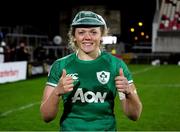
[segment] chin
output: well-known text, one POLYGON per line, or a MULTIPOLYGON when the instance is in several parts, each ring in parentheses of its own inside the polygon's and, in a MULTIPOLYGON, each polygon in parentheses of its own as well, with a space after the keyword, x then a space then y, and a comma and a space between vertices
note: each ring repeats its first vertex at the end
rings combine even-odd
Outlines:
POLYGON ((82 50, 86 53, 89 53, 94 51, 96 49, 90 48, 85 48, 82 50))

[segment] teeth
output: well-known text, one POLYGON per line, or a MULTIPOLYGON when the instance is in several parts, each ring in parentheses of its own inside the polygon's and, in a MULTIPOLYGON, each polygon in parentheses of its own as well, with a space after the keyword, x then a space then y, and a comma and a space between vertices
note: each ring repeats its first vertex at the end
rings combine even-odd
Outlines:
POLYGON ((93 44, 90 43, 87 43, 85 44, 84 45, 88 46, 93 44))

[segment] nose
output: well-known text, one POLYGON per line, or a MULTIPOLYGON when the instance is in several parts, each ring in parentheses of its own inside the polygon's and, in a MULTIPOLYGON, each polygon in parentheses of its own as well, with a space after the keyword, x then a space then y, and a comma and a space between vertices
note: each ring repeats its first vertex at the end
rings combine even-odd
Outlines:
POLYGON ((91 37, 90 33, 85 33, 84 39, 89 39, 87 40, 91 39, 91 37))

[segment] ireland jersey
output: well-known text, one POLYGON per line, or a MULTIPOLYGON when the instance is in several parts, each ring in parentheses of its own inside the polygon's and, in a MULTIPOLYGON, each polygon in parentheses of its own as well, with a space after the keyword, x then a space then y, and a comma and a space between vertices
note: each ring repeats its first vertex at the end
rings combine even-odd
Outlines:
POLYGON ((131 74, 128 69, 126 65, 122 60, 117 58, 109 53, 103 51, 97 59, 89 61, 79 60, 75 53, 69 55, 63 58, 56 60, 53 64, 50 71, 47 84, 55 87, 57 85, 62 73, 62 69, 66 69, 67 75, 72 77, 75 85, 73 91, 65 94, 62 96, 64 107, 64 111, 60 123, 61 130, 66 131, 70 130, 77 131, 85 131, 89 130, 98 131, 111 131, 116 130, 116 123, 113 108, 114 110, 114 101, 116 94, 117 90, 115 86, 115 77, 119 75, 119 68, 123 68, 124 74, 131 84, 132 80, 131 74))

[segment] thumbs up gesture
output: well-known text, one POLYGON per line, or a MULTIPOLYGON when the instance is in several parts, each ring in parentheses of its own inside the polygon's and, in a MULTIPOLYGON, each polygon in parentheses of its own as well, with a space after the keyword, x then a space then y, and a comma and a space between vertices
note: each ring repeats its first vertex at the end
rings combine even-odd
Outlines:
POLYGON ((119 92, 121 92, 125 94, 129 94, 131 89, 130 90, 129 84, 127 79, 124 75, 123 70, 121 67, 119 70, 119 74, 120 75, 116 76, 115 80, 115 84, 118 91, 119 92))
POLYGON ((63 69, 62 74, 56 89, 56 94, 59 96, 63 94, 67 93, 73 90, 74 84, 73 86, 73 81, 72 77, 66 75, 66 71, 67 70, 63 69))

